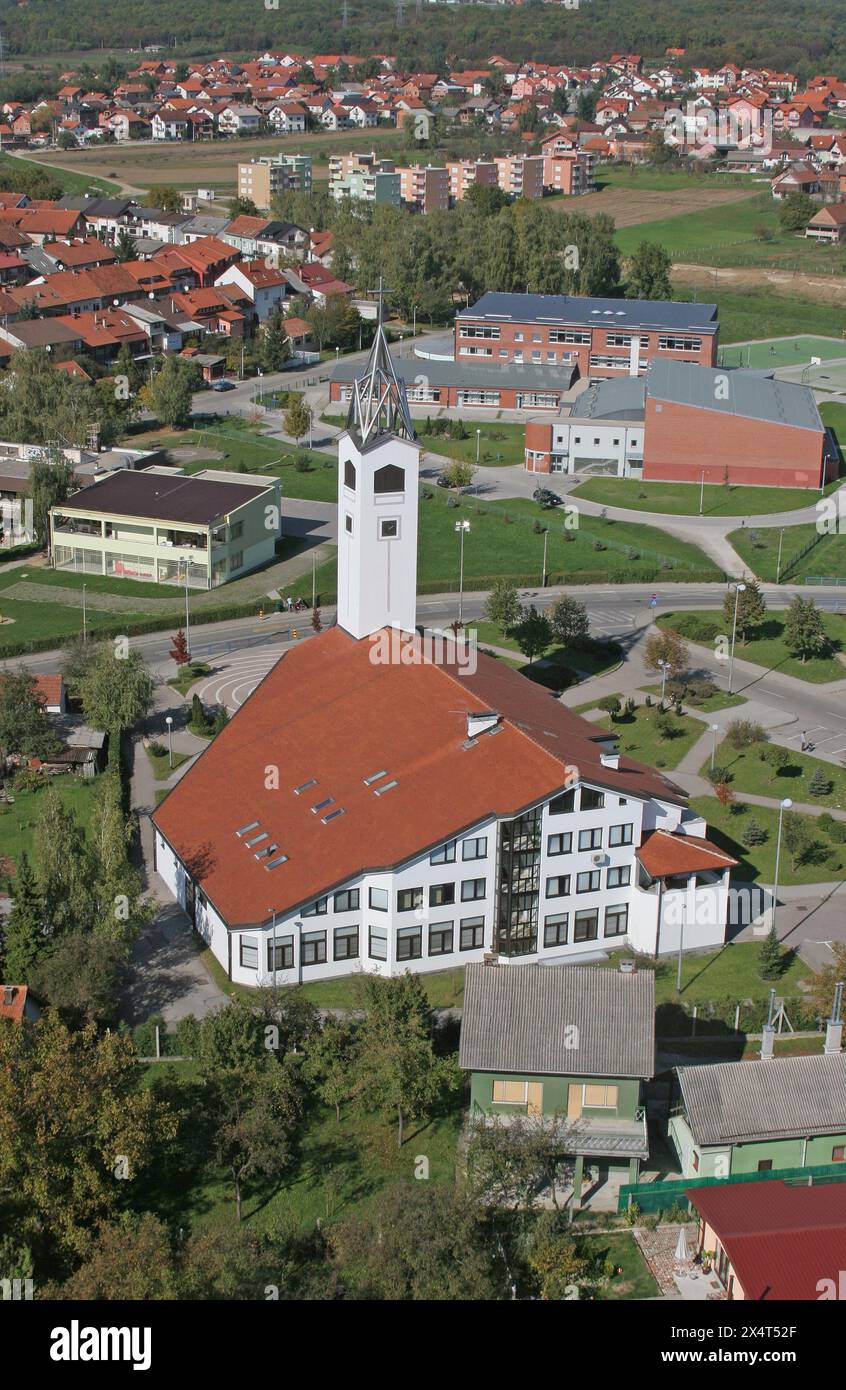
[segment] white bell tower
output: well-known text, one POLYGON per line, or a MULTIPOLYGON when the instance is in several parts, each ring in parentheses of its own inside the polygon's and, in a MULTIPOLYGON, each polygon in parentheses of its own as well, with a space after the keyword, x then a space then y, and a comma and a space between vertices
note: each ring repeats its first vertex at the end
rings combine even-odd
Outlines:
POLYGON ((381 324, 384 292, 380 284, 379 317, 375 338, 364 374, 354 385, 346 429, 339 439, 338 520, 338 624, 358 640, 389 626, 413 633, 416 623, 416 599, 419 453, 403 381, 397 377, 381 324))

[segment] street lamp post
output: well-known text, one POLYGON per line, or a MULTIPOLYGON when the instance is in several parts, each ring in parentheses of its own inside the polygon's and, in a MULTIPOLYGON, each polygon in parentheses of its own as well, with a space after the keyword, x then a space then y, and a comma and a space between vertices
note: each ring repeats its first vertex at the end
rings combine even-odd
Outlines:
POLYGON ((413 337, 416 337, 416 317, 417 307, 416 303, 413 307, 413 337))
POLYGON ((83 643, 87 642, 87 624, 86 601, 86 591, 87 585, 83 583, 82 590, 82 609, 83 631, 83 643))
POLYGON ((335 346, 336 358, 336 366, 337 366, 339 359, 339 355, 340 349, 338 345, 335 346))
POLYGON ((661 704, 663 708, 667 672, 671 664, 665 660, 659 660, 658 665, 662 671, 661 704))
POLYGON ((173 764, 172 759, 172 728, 173 720, 172 716, 168 715, 165 720, 167 726, 168 736, 168 748, 169 768, 172 768, 173 764))
POLYGON ((677 993, 680 995, 682 987, 682 973, 684 930, 685 925, 687 901, 686 896, 688 890, 687 885, 684 890, 685 896, 682 901, 682 909, 679 927, 680 932, 679 939, 677 970, 677 993))
POLYGON ((542 578, 542 588, 546 588, 547 578, 547 552, 548 544, 549 528, 547 527, 544 531, 543 571, 542 578))
POLYGON ((463 626, 463 590, 464 568, 464 540, 466 532, 470 530, 470 522, 466 520, 455 522, 455 530, 460 536, 460 578, 459 599, 458 622, 460 626, 463 626))
POLYGON ((186 652, 190 658, 190 633, 189 600, 188 585, 190 557, 183 557, 176 563, 185 565, 185 620, 186 652))
POLYGON ((776 572, 776 584, 778 585, 780 581, 782 547, 785 528, 781 528, 779 538, 778 552, 776 572))
POLYGON ((701 473, 700 492, 700 499, 699 514, 702 515, 704 510, 704 487, 705 473, 703 469, 701 473))
POLYGON ((773 898, 770 923, 771 928, 775 928, 776 917, 781 845, 784 812, 792 807, 793 803, 790 798, 785 798, 780 802, 779 812, 773 890, 773 898))
POLYGON ((732 695, 733 677, 733 670, 735 646, 739 597, 740 593, 745 592, 747 586, 743 583, 739 583, 735 585, 735 598, 730 659, 728 689, 728 694, 732 695))
POLYGON ((312 609, 316 609, 316 549, 312 553, 312 609))
POLYGON ((478 468, 480 461, 480 452, 481 428, 476 428, 476 465, 478 468))
POLYGON ((715 766, 716 755, 717 735, 720 726, 716 723, 712 723, 710 727, 712 734, 712 740, 711 769, 712 773, 715 766))

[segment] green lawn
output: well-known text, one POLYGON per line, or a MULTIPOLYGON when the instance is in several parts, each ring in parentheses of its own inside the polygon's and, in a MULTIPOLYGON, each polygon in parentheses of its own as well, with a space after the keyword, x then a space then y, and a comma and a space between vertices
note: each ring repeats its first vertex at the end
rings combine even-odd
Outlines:
MULTIPOLYGON (((167 780, 173 771, 189 759, 192 755, 187 753, 174 751, 172 757, 172 764, 166 751, 163 755, 155 755, 148 746, 146 752, 156 781, 163 782, 167 780)), ((163 739, 163 746, 167 742, 163 739)))
POLYGON ((623 1273, 613 1275, 609 1283, 597 1289, 593 1296, 597 1301, 638 1300, 654 1298, 660 1294, 660 1290, 631 1232, 577 1235, 579 1252, 600 1267, 606 1259, 611 1259, 623 1273))
POLYGON ((33 861, 34 832, 47 785, 54 787, 66 808, 72 811, 84 828, 89 825, 98 797, 97 779, 88 780, 70 774, 44 780, 43 787, 33 791, 15 792, 15 804, 0 803, 0 860, 16 862, 23 851, 33 861))
POLYGON ((208 451, 193 461, 173 460, 189 475, 210 468, 232 469, 273 475, 281 479, 283 496, 335 502, 337 495, 337 460, 328 454, 302 446, 298 447, 265 436, 260 429, 244 423, 240 425, 197 427, 174 434, 155 431, 132 437, 129 441, 134 447, 146 445, 171 451, 185 446, 208 451), (295 459, 308 465, 302 470, 296 466, 295 459))
POLYGON ((679 716, 671 712, 664 717, 674 733, 672 737, 662 737, 657 726, 660 717, 656 706, 649 707, 642 705, 635 710, 633 717, 612 721, 609 715, 598 721, 597 725, 618 735, 620 752, 653 767, 670 769, 675 768, 687 752, 706 730, 706 724, 688 715, 679 716))
POLYGON ((426 434, 423 421, 418 426, 418 439, 424 451, 475 464, 477 457, 477 437, 478 433, 479 461, 484 466, 505 466, 525 463, 525 428, 523 424, 494 422, 488 423, 477 423, 471 419, 464 422, 469 434, 467 439, 454 439, 442 434, 426 434))
POLYGON ((712 287, 673 284, 674 299, 716 302, 720 324, 720 343, 729 344, 767 338, 789 337, 804 333, 839 338, 844 328, 844 314, 842 306, 829 300, 818 301, 793 295, 775 294, 770 287, 745 290, 726 290, 716 281, 712 287))
MULTIPOLYGON (((778 809, 755 805, 747 808, 742 814, 733 814, 731 808, 723 808, 715 797, 694 798, 690 805, 708 821, 710 839, 741 862, 732 872, 733 879, 773 883, 777 837, 778 809), (753 819, 769 833, 766 843, 749 848, 744 846, 741 839, 744 828, 753 819)), ((813 817, 802 816, 814 838, 816 849, 808 862, 794 865, 783 847, 780 874, 780 882, 800 885, 831 881, 842 878, 846 853, 843 846, 834 845, 820 828, 813 817)), ((737 799, 742 803, 742 795, 737 799)))
POLYGON ((205 662, 191 662, 180 667, 176 676, 167 682, 169 686, 175 689, 184 696, 188 690, 198 679, 211 673, 211 669, 205 662))
POLYGON ((549 530, 547 566, 548 582, 597 582, 605 578, 628 582, 679 579, 690 573, 704 580, 720 576, 710 559, 697 547, 649 526, 590 518, 588 524, 575 530, 565 529, 565 517, 554 510, 544 511, 531 499, 512 499, 485 504, 463 495, 457 507, 449 507, 443 489, 424 488, 420 503, 418 587, 421 593, 459 585, 459 547, 454 523, 461 518, 471 521, 464 545, 465 581, 470 587, 487 587, 483 582, 505 575, 526 583, 540 583, 543 566, 544 536, 533 529, 535 523, 549 530))
POLYGON ((719 364, 731 367, 743 366, 761 369, 809 364, 812 356, 818 356, 824 361, 846 357, 846 342, 841 338, 834 338, 805 334, 799 334, 785 338, 768 339, 730 346, 719 351, 719 364))
MULTIPOLYGON (((791 749, 789 764, 776 774, 760 757, 761 750, 769 747, 766 742, 736 751, 724 740, 717 746, 716 765, 729 769, 732 775, 731 787, 738 793, 746 792, 778 799, 789 797, 795 802, 846 810, 846 770, 837 765, 791 749), (826 796, 811 795, 808 787, 811 777, 819 767, 832 782, 832 791, 826 796)), ((701 770, 704 776, 710 765, 710 755, 701 770)))
MULTIPOLYGON (((760 941, 730 942, 713 951, 682 955, 682 995, 677 994, 677 959, 663 959, 657 963, 655 971, 655 1007, 681 1000, 686 1006, 705 1005, 712 1001, 731 999, 738 1001, 749 999, 761 1004, 767 1000, 772 983, 762 979, 759 969, 760 941)), ((811 974, 810 969, 797 954, 790 959, 779 979, 779 993, 798 994, 800 982, 811 974)), ((618 969, 619 955, 613 952, 609 960, 598 967, 618 969)))
MULTIPOLYGON (((246 1186, 243 1208, 243 1221, 257 1231, 266 1231, 280 1221, 291 1222, 304 1231, 312 1231, 318 1221, 326 1227, 366 1208, 382 1187, 414 1178, 416 1157, 424 1153, 429 1161, 429 1181, 438 1184, 454 1183, 456 1146, 462 1115, 459 1099, 448 1111, 426 1124, 410 1123, 402 1148, 397 1150, 395 1126, 380 1116, 357 1113, 348 1107, 338 1124, 333 1111, 315 1101, 310 1110, 293 1167, 280 1184, 253 1183, 246 1186)), ((232 1225, 236 1218, 231 1184, 221 1170, 175 1188, 164 1177, 145 1180, 143 1197, 145 1208, 160 1213, 165 1220, 178 1208, 180 1219, 197 1231, 232 1225)), ((189 1086, 196 1078, 196 1068, 190 1063, 145 1064, 142 1083, 147 1085, 166 1073, 189 1086)))
POLYGON ((640 166, 619 166, 603 165, 598 168, 595 181, 597 187, 629 188, 634 190, 669 191, 692 188, 748 188, 752 191, 760 190, 760 184, 750 175, 728 173, 724 174, 683 169, 662 169, 646 165, 640 166))
MULTIPOLYGON (((805 664, 788 653, 784 643, 784 613, 780 610, 768 614, 764 623, 750 635, 746 645, 737 644, 735 657, 815 684, 843 679, 846 674, 846 667, 836 656, 809 658, 805 664)), ((661 629, 673 629, 678 621, 686 617, 694 617, 701 621, 722 624, 721 613, 704 610, 676 613, 669 611, 655 620, 661 629)), ((843 650, 846 643, 846 617, 832 613, 822 613, 823 624, 836 652, 843 650)))
MULTIPOLYGON (((780 582, 798 583, 810 576, 846 579, 846 545, 841 530, 819 531, 815 522, 783 528, 772 527, 753 529, 741 528, 730 533, 728 539, 742 559, 757 576, 765 581, 776 582, 777 573, 780 582), (780 571, 778 568, 779 547, 782 530, 780 571), (811 547, 800 559, 800 553, 809 543, 811 547)), ((820 517, 826 522, 829 515, 828 511, 820 517)), ((832 526, 838 524, 832 515, 832 526)))
POLYGON ((0 152, 0 173, 13 175, 22 168, 29 173, 35 170, 41 171, 62 187, 64 195, 83 195, 95 190, 105 194, 119 194, 119 184, 102 178, 73 172, 40 161, 34 161, 0 152))
MULTIPOLYGON (((620 664, 619 650, 612 647, 607 653, 600 651, 564 648, 553 643, 546 655, 546 659, 570 668, 582 676, 593 676, 614 668, 620 664)), ((501 647, 519 654, 519 648, 514 637, 505 633, 496 624, 483 620, 473 620, 468 629, 476 635, 477 646, 481 647, 492 646, 501 647)))
MULTIPOLYGON (((578 486, 568 496, 572 498, 581 498, 610 507, 619 507, 639 511, 691 516, 700 514, 700 485, 687 483, 643 482, 631 479, 594 478, 578 486)), ((721 484, 707 484, 704 489, 703 515, 735 517, 790 511, 803 506, 813 506, 819 497, 819 489, 762 488, 742 486, 728 487, 721 484)), ((827 491, 837 487, 839 483, 832 483, 827 491)))

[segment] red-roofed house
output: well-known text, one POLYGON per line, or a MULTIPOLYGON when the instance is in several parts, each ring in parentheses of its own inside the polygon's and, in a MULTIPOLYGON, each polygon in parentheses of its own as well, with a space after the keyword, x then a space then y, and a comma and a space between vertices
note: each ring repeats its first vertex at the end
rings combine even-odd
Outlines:
POLYGON ((283 272, 267 266, 263 260, 253 260, 230 265, 216 281, 216 286, 238 286, 248 297, 253 305, 259 322, 264 322, 275 307, 283 305, 289 286, 288 280, 283 272))
POLYGON ((40 1015, 40 1011, 33 1001, 26 985, 0 985, 0 1019, 5 1019, 15 1023, 20 1023, 25 1020, 36 1022, 40 1015))
POLYGON ((713 1254, 713 1266, 730 1299, 756 1302, 809 1301, 846 1299, 846 1183, 834 1182, 799 1186, 780 1181, 765 1181, 746 1184, 723 1184, 689 1189, 686 1194, 699 1220, 698 1249, 713 1254))

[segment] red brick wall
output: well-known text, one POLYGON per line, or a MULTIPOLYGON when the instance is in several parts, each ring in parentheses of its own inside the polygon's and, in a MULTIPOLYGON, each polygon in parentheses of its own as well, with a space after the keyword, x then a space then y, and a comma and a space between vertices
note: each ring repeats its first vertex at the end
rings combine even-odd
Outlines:
POLYGON ((553 425, 539 421, 530 421, 526 423, 525 436, 525 448, 541 454, 541 458, 530 459, 526 457, 525 461, 526 467, 535 472, 551 473, 551 453, 553 438, 553 425))
MULTIPOLYGON (((566 361, 566 354, 574 354, 567 365, 577 365, 580 376, 621 377, 628 374, 630 347, 608 345, 609 334, 630 334, 632 330, 611 324, 593 327, 581 326, 581 331, 590 331, 592 342, 583 344, 550 342, 549 333, 556 330, 550 325, 514 321, 497 323, 501 336, 493 339, 471 338, 462 335, 461 328, 474 324, 485 324, 485 319, 456 319, 454 340, 456 361, 497 363, 514 361, 514 351, 522 351, 524 363, 531 364, 533 351, 540 351, 542 365, 556 365, 547 359, 547 352, 556 353, 556 362, 566 361), (626 367, 618 368, 589 367, 590 353, 610 354, 623 360, 626 367), (466 352, 472 346, 491 348, 491 356, 477 356, 466 352), (501 349, 509 353, 505 359, 499 356, 501 349), (537 334, 541 341, 533 341, 537 334)), ((717 334, 685 334, 702 339, 699 352, 680 350, 659 350, 659 340, 665 332, 645 331, 639 336, 649 338, 649 346, 640 348, 640 355, 646 363, 653 358, 688 361, 707 366, 716 366, 717 334)))
POLYGON ((646 406, 643 478, 649 480, 700 481, 703 471, 707 483, 724 483, 727 469, 729 483, 771 486, 812 487, 820 485, 824 436, 808 430, 744 419, 714 411, 650 400, 646 406))

